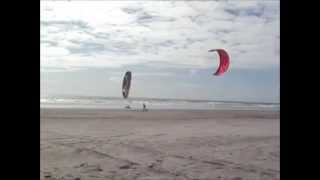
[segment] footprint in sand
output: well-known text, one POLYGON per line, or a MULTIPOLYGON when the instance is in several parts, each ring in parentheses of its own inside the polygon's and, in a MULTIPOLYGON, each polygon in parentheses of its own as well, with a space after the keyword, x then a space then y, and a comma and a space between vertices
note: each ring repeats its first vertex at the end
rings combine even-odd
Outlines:
POLYGON ((236 178, 232 178, 232 180, 242 180, 242 177, 234 177, 236 178))
POLYGON ((52 177, 52 173, 50 172, 44 172, 44 178, 46 178, 47 179, 52 177))
POLYGON ((131 168, 131 164, 127 164, 120 166, 119 169, 130 169, 131 168))
POLYGON ((100 167, 100 165, 99 164, 95 165, 90 165, 87 163, 82 163, 79 165, 73 167, 76 168, 80 168, 80 171, 86 173, 93 172, 97 172, 97 171, 99 172, 104 170, 100 167))

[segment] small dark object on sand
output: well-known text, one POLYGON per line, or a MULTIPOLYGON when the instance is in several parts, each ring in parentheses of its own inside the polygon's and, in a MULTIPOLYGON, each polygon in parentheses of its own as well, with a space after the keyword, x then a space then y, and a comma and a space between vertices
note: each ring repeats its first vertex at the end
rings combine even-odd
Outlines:
POLYGON ((155 163, 151 163, 148 167, 149 168, 153 168, 155 165, 155 163))
POLYGON ((46 178, 50 178, 52 176, 50 175, 45 175, 44 177, 46 178))
POLYGON ((122 169, 129 169, 131 167, 130 164, 125 164, 127 165, 123 165, 118 168, 122 169))

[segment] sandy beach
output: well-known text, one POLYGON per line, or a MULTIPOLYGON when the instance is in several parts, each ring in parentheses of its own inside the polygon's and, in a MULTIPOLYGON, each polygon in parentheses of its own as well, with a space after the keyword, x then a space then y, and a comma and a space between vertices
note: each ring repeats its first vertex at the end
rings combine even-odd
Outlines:
POLYGON ((124 110, 74 109, 45 109, 41 108, 41 167, 40 176, 42 180, 135 180, 259 180, 275 180, 280 179, 280 125, 279 112, 271 111, 227 111, 221 110, 217 111, 201 110, 153 110, 146 112, 124 110))

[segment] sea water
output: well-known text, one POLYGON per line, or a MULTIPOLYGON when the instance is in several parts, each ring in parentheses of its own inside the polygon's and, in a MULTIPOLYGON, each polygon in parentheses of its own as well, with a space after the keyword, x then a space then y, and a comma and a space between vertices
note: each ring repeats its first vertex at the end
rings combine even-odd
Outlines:
POLYGON ((142 109, 144 102, 148 109, 165 109, 206 110, 263 110, 280 111, 280 103, 249 102, 244 102, 224 101, 202 100, 171 99, 143 98, 131 98, 125 99, 118 97, 108 97, 86 96, 53 96, 49 97, 41 97, 40 102, 40 108, 82 108, 115 109, 124 109, 128 104, 131 109, 142 109))

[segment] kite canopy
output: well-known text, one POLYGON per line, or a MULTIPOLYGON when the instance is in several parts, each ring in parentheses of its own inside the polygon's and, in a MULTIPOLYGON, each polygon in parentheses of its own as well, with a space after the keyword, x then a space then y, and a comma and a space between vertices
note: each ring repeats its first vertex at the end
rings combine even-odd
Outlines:
POLYGON ((130 71, 127 71, 125 74, 122 85, 122 93, 124 98, 127 98, 129 94, 130 87, 131 81, 131 77, 132 75, 130 71))
POLYGON ((227 71, 229 66, 230 60, 228 53, 223 49, 212 49, 208 51, 211 52, 217 51, 219 56, 220 62, 220 64, 218 68, 214 74, 214 75, 218 76, 222 74, 227 71))

